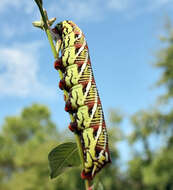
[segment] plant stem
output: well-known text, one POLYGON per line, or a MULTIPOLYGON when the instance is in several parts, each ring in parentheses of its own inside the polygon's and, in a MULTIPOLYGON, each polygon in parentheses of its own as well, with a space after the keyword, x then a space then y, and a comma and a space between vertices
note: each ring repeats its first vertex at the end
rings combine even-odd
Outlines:
POLYGON ((85 180, 85 189, 88 190, 90 186, 89 180, 85 180))
MULTIPOLYGON (((50 31, 47 23, 47 19, 45 15, 45 13, 43 9, 41 3, 40 5, 40 0, 35 0, 35 1, 39 8, 41 16, 42 16, 42 18, 44 25, 44 29, 46 33, 51 47, 52 51, 53 54, 55 59, 59 58, 58 57, 58 52, 57 54, 56 49, 54 45, 50 31)), ((60 75, 62 75, 61 73, 60 75)))
MULTIPOLYGON (((45 16, 46 11, 44 11, 42 6, 40 2, 40 0, 35 0, 35 1, 39 8, 41 16, 42 16, 42 19, 44 23, 44 26, 43 26, 48 38, 48 40, 50 44, 54 58, 57 59, 58 59, 58 52, 56 52, 56 48, 55 48, 51 34, 47 23, 47 19, 48 19, 46 15, 45 16)), ((77 143, 78 150, 80 157, 82 165, 82 168, 84 168, 84 156, 83 154, 81 141, 79 135, 75 134, 76 143, 77 143)), ((89 188, 89 180, 85 180, 85 189, 88 190, 89 188)), ((60 78, 61 80, 63 77, 63 73, 59 70, 58 70, 60 78)), ((72 114, 69 114, 70 116, 71 121, 73 122, 74 120, 74 118, 72 114)), ((64 95, 65 95, 67 99, 68 97, 68 92, 64 90, 64 95)))

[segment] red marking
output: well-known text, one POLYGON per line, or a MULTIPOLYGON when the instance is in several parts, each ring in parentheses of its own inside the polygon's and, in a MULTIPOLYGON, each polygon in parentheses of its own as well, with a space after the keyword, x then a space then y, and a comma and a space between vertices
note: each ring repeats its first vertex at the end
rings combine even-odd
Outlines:
MULTIPOLYGON (((91 128, 95 129, 93 128, 98 125, 99 127, 100 122, 98 120, 97 122, 93 123, 95 124, 91 123, 90 128, 91 128)), ((98 130, 94 131, 95 132, 98 130)))
POLYGON ((65 67, 63 66, 62 59, 61 58, 57 59, 54 63, 54 68, 57 70, 61 70, 64 74, 65 70, 65 67))
POLYGON ((95 80, 93 76, 92 79, 92 83, 95 84, 95 80))
POLYGON ((65 81, 62 79, 62 81, 61 79, 59 83, 59 87, 62 91, 64 89, 66 84, 65 85, 65 81))
MULTIPOLYGON (((77 49, 81 48, 83 44, 77 43, 75 45, 76 50, 77 49)), ((83 47, 86 49, 88 49, 88 46, 86 45, 83 47)))
POLYGON ((89 58, 87 64, 90 65, 91 65, 91 62, 89 58))
POLYGON ((81 48, 83 44, 81 44, 77 43, 76 45, 75 43, 75 48, 77 49, 81 48))
POLYGON ((54 67, 57 71, 58 70, 62 68, 62 59, 60 58, 58 59, 54 62, 54 67))
POLYGON ((56 27, 51 30, 56 34, 58 34, 58 31, 56 27))
POLYGON ((103 147, 97 146, 96 147, 96 151, 101 152, 99 151, 103 150, 103 147))
POLYGON ((81 178, 84 179, 92 180, 93 179, 90 172, 89 173, 85 173, 84 169, 81 174, 81 178))
POLYGON ((68 112, 72 111, 71 102, 68 100, 66 103, 65 107, 65 111, 68 112))
POLYGON ((95 133, 98 129, 99 127, 99 125, 95 125, 92 127, 94 130, 95 133))
POLYGON ((66 103, 66 95, 64 95, 64 100, 66 103))
POLYGON ((78 35, 80 34, 80 31, 76 30, 73 32, 78 35))
POLYGON ((72 26, 76 26, 77 25, 72 22, 72 21, 68 21, 68 24, 72 26))
POLYGON ((98 105, 102 104, 101 103, 99 96, 98 99, 98 105))
POLYGON ((91 101, 86 104, 85 102, 85 105, 87 105, 89 110, 91 110, 93 107, 95 102, 93 101, 91 101))
POLYGON ((106 128, 106 125, 104 120, 103 119, 102 128, 106 128))
POLYGON ((67 127, 73 132, 75 132, 77 129, 77 123, 75 122, 71 122, 69 126, 67 127))
POLYGON ((84 61, 79 61, 75 60, 74 64, 77 64, 79 68, 80 67, 84 64, 84 61))
POLYGON ((74 132, 74 130, 70 124, 68 127, 71 132, 74 132))
POLYGON ((93 186, 92 186, 87 189, 89 190, 93 190, 93 186))
POLYGON ((86 81, 83 81, 79 83, 84 87, 82 88, 86 88, 89 81, 90 80, 86 81))

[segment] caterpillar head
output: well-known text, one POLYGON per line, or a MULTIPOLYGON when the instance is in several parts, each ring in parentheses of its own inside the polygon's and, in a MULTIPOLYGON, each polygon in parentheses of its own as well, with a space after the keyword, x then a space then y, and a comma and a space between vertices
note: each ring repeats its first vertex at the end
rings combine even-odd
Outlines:
POLYGON ((58 36, 62 38, 62 27, 63 29, 62 23, 58 23, 51 31, 52 32, 54 36, 58 36))
POLYGON ((60 23, 59 23, 54 27, 56 28, 54 28, 56 33, 58 33, 61 37, 62 35, 63 26, 62 22, 60 23))
POLYGON ((59 23, 55 26, 56 27, 52 29, 54 33, 55 33, 62 37, 63 38, 67 35, 71 33, 72 32, 74 27, 75 27, 75 24, 71 21, 64 21, 59 23))

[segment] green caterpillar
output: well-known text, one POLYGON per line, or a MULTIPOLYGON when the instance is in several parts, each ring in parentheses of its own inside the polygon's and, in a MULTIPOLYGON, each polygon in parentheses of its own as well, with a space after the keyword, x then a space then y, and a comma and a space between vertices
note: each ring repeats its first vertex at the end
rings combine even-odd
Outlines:
POLYGON ((57 49, 58 53, 61 49, 61 57, 55 61, 55 69, 60 69, 63 73, 63 78, 59 84, 60 89, 65 89, 69 95, 68 99, 65 98, 66 103, 65 108, 66 111, 72 113, 75 119, 75 121, 69 124, 69 129, 79 135, 82 143, 85 163, 84 169, 81 175, 83 179, 93 179, 96 173, 100 171, 106 164, 111 162, 110 157, 108 146, 108 139, 104 117, 100 99, 98 93, 95 82, 92 70, 91 65, 88 48, 84 35, 78 26, 71 21, 63 21, 55 26, 52 30, 53 36, 57 43, 57 49))

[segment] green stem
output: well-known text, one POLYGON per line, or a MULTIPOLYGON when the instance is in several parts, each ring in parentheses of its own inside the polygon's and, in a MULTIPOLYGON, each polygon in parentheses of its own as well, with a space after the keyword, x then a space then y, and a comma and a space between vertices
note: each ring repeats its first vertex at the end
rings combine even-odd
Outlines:
MULTIPOLYGON (((55 48, 51 34, 48 26, 47 21, 48 18, 46 18, 47 16, 45 15, 46 11, 44 11, 41 4, 39 0, 35 0, 35 1, 39 8, 42 18, 42 19, 44 23, 44 29, 47 35, 52 51, 53 54, 55 59, 59 58, 58 57, 58 53, 56 52, 56 48, 55 48)), ((82 168, 84 168, 84 157, 82 149, 82 146, 80 138, 76 133, 75 136, 76 141, 78 149, 78 150, 80 157, 82 165, 82 168)), ((85 180, 85 189, 88 190, 89 186, 89 180, 85 180)), ((59 74, 61 80, 63 78, 63 74, 59 69, 59 74)), ((71 121, 73 122, 74 120, 74 118, 72 114, 69 114, 70 116, 71 121)), ((64 90, 64 95, 65 95, 67 99, 68 97, 68 92, 64 90)))
MULTIPOLYGON (((75 137, 77 144, 77 145, 79 152, 80 159, 83 160, 83 156, 82 145, 79 137, 76 133, 75 136, 75 137)), ((82 168, 84 168, 84 162, 82 162, 82 168)))
POLYGON ((85 189, 88 190, 90 186, 89 180, 85 180, 85 189))
MULTIPOLYGON (((46 33, 51 47, 52 51, 53 54, 55 59, 59 58, 58 57, 58 52, 57 54, 56 49, 53 42, 51 34, 49 29, 48 29, 44 31, 46 32, 46 33)), ((59 71, 60 76, 62 76, 62 72, 60 73, 59 71)))
POLYGON ((55 59, 59 58, 58 57, 58 53, 57 55, 56 49, 54 45, 50 31, 47 23, 47 19, 45 15, 45 13, 40 2, 40 0, 35 0, 35 1, 39 8, 41 16, 42 16, 42 19, 44 23, 44 29, 46 33, 51 47, 52 51, 53 54, 55 59))

